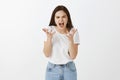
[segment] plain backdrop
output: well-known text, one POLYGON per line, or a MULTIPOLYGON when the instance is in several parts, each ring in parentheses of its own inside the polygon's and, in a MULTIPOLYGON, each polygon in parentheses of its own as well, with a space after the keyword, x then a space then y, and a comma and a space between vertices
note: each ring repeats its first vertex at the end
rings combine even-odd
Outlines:
POLYGON ((0 80, 45 80, 45 72, 47 61, 47 60, 42 51, 43 47, 43 35, 42 28, 48 26, 53 9, 58 5, 63 5, 67 7, 70 12, 73 24, 78 30, 80 34, 80 44, 77 58, 75 60, 76 65, 78 74, 78 80, 120 80, 120 4, 120 0, 1 0, 0 3, 0 80))

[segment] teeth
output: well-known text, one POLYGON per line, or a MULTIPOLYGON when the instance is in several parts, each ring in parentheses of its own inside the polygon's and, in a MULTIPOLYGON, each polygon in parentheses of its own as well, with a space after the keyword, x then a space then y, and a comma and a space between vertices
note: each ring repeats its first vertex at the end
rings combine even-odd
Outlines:
POLYGON ((60 26, 61 24, 61 26, 65 24, 63 23, 59 23, 60 26))

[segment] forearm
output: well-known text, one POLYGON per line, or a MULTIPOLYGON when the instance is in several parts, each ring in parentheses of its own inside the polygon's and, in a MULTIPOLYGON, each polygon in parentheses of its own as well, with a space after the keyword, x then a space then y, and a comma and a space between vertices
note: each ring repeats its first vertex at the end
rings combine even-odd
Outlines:
POLYGON ((78 49, 78 45, 76 43, 75 45, 73 41, 70 41, 69 46, 69 54, 71 59, 75 59, 77 55, 78 49))
POLYGON ((52 40, 50 39, 46 39, 48 40, 44 42, 44 47, 43 51, 46 57, 49 57, 51 55, 52 47, 52 40))

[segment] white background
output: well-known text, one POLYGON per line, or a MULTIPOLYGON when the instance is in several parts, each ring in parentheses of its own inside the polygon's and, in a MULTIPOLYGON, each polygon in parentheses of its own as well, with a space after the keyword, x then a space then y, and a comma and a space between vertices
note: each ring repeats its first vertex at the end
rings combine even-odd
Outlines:
POLYGON ((76 65, 78 74, 78 80, 120 80, 120 25, 120 1, 118 0, 1 0, 0 3, 0 80, 44 80, 47 61, 42 51, 43 45, 43 43, 42 28, 48 25, 50 20, 51 14, 54 8, 59 4, 65 5, 69 10, 71 15, 74 26, 78 28, 80 35, 80 41, 79 52, 77 57, 75 60, 76 65))

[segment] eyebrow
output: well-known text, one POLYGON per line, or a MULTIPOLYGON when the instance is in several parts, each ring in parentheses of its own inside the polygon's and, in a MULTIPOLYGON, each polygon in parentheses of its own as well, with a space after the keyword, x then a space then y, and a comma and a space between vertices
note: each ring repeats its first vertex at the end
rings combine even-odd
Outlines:
MULTIPOLYGON (((61 17, 66 17, 68 15, 64 15, 61 17)), ((61 16, 57 16, 55 17, 59 17, 61 16)))

